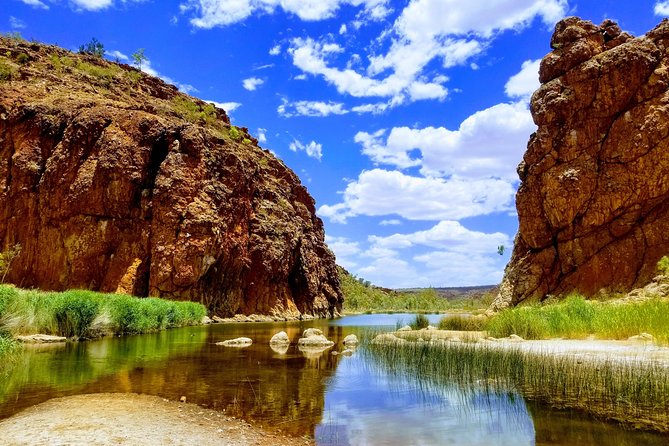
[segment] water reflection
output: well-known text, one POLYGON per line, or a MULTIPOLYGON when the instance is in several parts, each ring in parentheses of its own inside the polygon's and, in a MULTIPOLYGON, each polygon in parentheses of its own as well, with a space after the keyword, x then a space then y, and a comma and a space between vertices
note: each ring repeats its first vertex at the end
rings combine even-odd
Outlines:
POLYGON ((343 338, 350 333, 363 338, 370 331, 392 328, 401 320, 408 322, 412 315, 362 315, 333 321, 275 324, 236 324, 186 328, 154 334, 32 349, 25 354, 10 376, 0 384, 0 419, 54 397, 94 392, 132 392, 156 395, 175 400, 185 395, 189 401, 294 435, 314 435, 320 444, 358 445, 431 444, 509 445, 542 443, 561 444, 636 444, 624 442, 635 440, 639 444, 666 444, 666 437, 625 432, 612 425, 549 411, 541 406, 528 406, 518 394, 492 395, 462 391, 445 383, 436 383, 427 377, 400 376, 365 354, 363 345, 350 357, 331 353, 344 351, 343 338), (295 345, 303 330, 312 326, 320 328, 336 345, 321 351, 303 351, 295 345), (254 343, 246 349, 230 349, 215 343, 241 336, 252 338, 254 343), (269 346, 270 337, 283 329, 292 341, 290 346, 269 346))

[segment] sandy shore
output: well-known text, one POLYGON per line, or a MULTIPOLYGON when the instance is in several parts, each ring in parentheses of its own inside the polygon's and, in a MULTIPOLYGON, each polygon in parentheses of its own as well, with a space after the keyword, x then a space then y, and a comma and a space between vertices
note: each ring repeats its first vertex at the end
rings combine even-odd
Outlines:
POLYGON ((55 399, 39 404, 0 422, 0 443, 5 445, 203 445, 275 445, 279 446, 314 445, 313 439, 294 438, 272 433, 212 410, 204 409, 196 405, 169 401, 159 397, 133 394, 90 394, 55 399))

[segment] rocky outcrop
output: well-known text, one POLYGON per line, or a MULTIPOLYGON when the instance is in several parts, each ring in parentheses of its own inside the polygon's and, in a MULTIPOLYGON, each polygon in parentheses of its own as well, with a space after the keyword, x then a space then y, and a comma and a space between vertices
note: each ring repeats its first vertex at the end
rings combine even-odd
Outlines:
POLYGON ((615 23, 608 20, 598 26, 571 16, 558 23, 551 41, 552 52, 542 60, 540 70, 541 87, 532 96, 531 111, 538 130, 530 138, 526 154, 518 169, 521 183, 516 200, 519 219, 519 230, 510 262, 507 267, 499 295, 491 309, 496 310, 528 300, 535 300, 576 291, 591 297, 603 290, 610 292, 627 291, 648 282, 656 272, 656 262, 669 251, 669 26, 666 20, 645 36, 635 38, 621 31, 615 23))
POLYGON ((0 61, 4 74, 0 81, 0 250, 19 243, 22 249, 6 279, 20 286, 56 290, 79 288, 203 302, 215 315, 258 314, 297 317, 304 315, 333 316, 340 311, 342 299, 334 257, 325 244, 322 222, 315 214, 315 203, 296 175, 248 134, 247 129, 234 127, 223 110, 178 92, 176 88, 126 65, 110 63, 96 57, 69 53, 56 47, 0 37, 0 61))

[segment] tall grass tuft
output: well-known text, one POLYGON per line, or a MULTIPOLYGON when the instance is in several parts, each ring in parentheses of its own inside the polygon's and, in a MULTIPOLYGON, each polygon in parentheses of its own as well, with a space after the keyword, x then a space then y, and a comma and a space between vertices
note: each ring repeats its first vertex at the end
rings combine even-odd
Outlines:
POLYGON ((600 302, 589 301, 578 295, 571 295, 561 302, 544 305, 528 305, 502 311, 487 322, 485 328, 491 336, 500 337, 516 334, 527 339, 542 339, 556 337, 579 339, 591 335, 607 339, 624 339, 643 332, 651 334, 661 343, 669 343, 669 301, 657 298, 638 302, 621 304, 614 301, 600 302))
POLYGON ((417 314, 412 322, 409 323, 409 325, 413 330, 417 330, 421 329, 426 328, 429 326, 429 321, 427 317, 425 315, 421 314, 417 314))
POLYGON ((458 314, 454 315, 449 315, 442 318, 437 326, 441 330, 470 331, 479 331, 485 329, 485 320, 467 315, 461 315, 458 314))

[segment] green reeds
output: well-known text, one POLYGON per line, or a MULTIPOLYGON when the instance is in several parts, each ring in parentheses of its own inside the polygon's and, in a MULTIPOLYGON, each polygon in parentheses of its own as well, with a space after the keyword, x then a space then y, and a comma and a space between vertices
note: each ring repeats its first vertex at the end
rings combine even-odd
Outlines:
POLYGON ((573 295, 560 302, 544 305, 528 305, 502 311, 490 319, 485 325, 485 329, 493 337, 503 337, 515 334, 527 339, 542 339, 558 337, 576 339, 585 338, 591 335, 605 339, 624 339, 644 332, 653 335, 657 341, 664 344, 669 343, 669 300, 659 298, 624 304, 613 301, 602 302, 585 300, 582 296, 573 295))
POLYGON ((449 315, 442 318, 437 326, 441 330, 468 331, 480 331, 485 329, 486 320, 477 317, 473 317, 469 315, 461 315, 458 314, 454 315, 449 315))
POLYGON ((464 391, 506 392, 519 391, 527 398, 550 404, 556 407, 583 410, 595 415, 617 420, 634 426, 669 432, 669 370, 666 365, 651 361, 588 361, 568 356, 525 352, 518 349, 500 349, 476 343, 445 346, 426 343, 410 343, 402 345, 372 344, 362 350, 380 366, 393 373, 427 379, 441 385, 456 385, 464 391))
POLYGON ((199 324, 207 310, 200 303, 172 301, 154 298, 140 298, 124 295, 99 293, 85 290, 72 290, 64 292, 44 292, 36 290, 24 290, 7 285, 0 285, 0 330, 13 335, 41 333, 71 337, 81 337, 96 336, 90 331, 95 325, 98 332, 109 332, 115 334, 126 334, 143 333, 168 328, 199 324))

